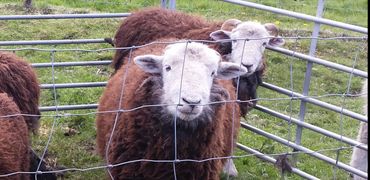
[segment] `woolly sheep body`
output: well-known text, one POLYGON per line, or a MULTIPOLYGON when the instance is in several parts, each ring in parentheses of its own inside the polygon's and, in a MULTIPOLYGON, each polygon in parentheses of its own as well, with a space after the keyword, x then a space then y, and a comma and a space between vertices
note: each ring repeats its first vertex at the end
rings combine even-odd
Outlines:
MULTIPOLYGON (((1 174, 20 171, 27 172, 36 170, 38 166, 38 162, 34 157, 37 155, 30 153, 30 143, 29 134, 30 132, 37 133, 39 123, 40 113, 38 107, 39 103, 40 89, 36 74, 28 62, 12 53, 0 51, 0 92, 2 99, 0 99, 0 103, 2 107, 0 107, 0 115, 28 114, 24 116, 23 115, 0 119, 0 157, 0 170, 1 174)), ((34 179, 34 174, 22 174, 13 176, 16 179, 34 179)), ((57 179, 53 174, 43 174, 36 177, 43 178, 47 177, 51 179, 57 179)), ((39 170, 44 171, 49 169, 43 169, 44 163, 43 163, 39 170)))
POLYGON ((36 74, 33 70, 31 66, 24 60, 13 53, 0 51, 0 93, 6 93, 13 98, 15 102, 18 106, 22 114, 37 115, 35 116, 23 116, 26 122, 30 131, 36 133, 39 125, 39 118, 40 112, 38 108, 39 102, 40 93, 40 89, 36 74))
MULTIPOLYGON (((30 162, 28 154, 29 139, 29 135, 26 122, 22 116, 18 116, 4 117, 9 115, 20 114, 20 111, 18 107, 11 97, 4 93, 0 93, 0 157, 0 175, 2 175, 17 172, 26 172, 29 170, 29 166, 30 162)), ((6 179, 19 180, 28 179, 29 174, 17 174, 4 178, 6 179)))
MULTIPOLYGON (((140 108, 133 111, 119 113, 116 128, 109 148, 107 157, 110 164, 116 164, 132 160, 143 159, 172 160, 174 156, 173 117, 166 114, 162 106, 140 108)), ((210 158, 230 156, 239 127, 239 106, 232 102, 212 105, 210 110, 200 117, 208 120, 189 123, 183 120, 177 120, 177 159, 194 159, 199 160, 210 158)), ((145 73, 126 58, 125 63, 111 78, 100 100, 98 112, 116 110, 119 106, 123 109, 133 109, 144 105, 159 104, 162 92, 161 76, 145 73), (119 104, 121 87, 123 88, 122 104, 119 104), (126 83, 122 86, 123 79, 126 74, 126 83)), ((114 177, 120 179, 140 178, 147 179, 173 179, 172 163, 162 163, 136 162, 109 169, 114 177)), ((176 169, 177 179, 218 179, 225 160, 212 160, 200 163, 188 162, 176 162, 176 169)), ((99 113, 96 120, 98 153, 105 158, 108 140, 116 117, 116 113, 99 113)), ((236 100, 235 89, 230 81, 224 80, 215 80, 211 90, 211 102, 217 101, 236 100)), ((149 53, 158 55, 164 50, 164 45, 159 44, 139 49, 132 52, 132 57, 149 53)))

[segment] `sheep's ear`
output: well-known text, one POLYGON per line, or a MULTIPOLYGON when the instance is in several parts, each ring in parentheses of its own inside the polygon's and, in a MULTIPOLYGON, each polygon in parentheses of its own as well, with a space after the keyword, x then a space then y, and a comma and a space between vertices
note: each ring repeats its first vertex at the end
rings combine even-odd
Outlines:
POLYGON ((264 26, 265 28, 271 36, 273 36, 275 37, 270 39, 268 44, 271 46, 281 46, 285 43, 284 39, 281 38, 281 36, 278 36, 279 32, 279 30, 275 24, 271 23, 268 23, 264 24, 264 26))
POLYGON ((234 29, 237 25, 241 23, 243 21, 241 21, 237 19, 230 19, 226 20, 223 24, 222 23, 221 30, 232 31, 232 29, 234 29))
POLYGON ((149 55, 141 55, 143 56, 138 56, 134 58, 134 62, 144 71, 150 73, 161 73, 162 71, 162 64, 163 56, 149 55))
POLYGON ((218 69, 216 78, 228 80, 236 77, 241 76, 248 72, 247 68, 246 68, 235 63, 227 62, 221 62, 218 69))
POLYGON ((210 37, 214 40, 219 40, 230 39, 231 32, 230 31, 219 30, 212 32, 210 35, 210 37))
POLYGON ((268 45, 273 46, 282 46, 285 42, 286 41, 282 38, 280 37, 282 36, 276 36, 278 37, 271 38, 268 43, 268 45))
MULTIPOLYGON (((231 32, 229 31, 222 30, 218 30, 211 33, 210 36, 213 40, 220 40, 231 39, 230 34, 231 36, 231 32)), ((231 53, 232 45, 231 41, 226 41, 224 42, 218 42, 218 43, 220 47, 221 54, 227 54, 231 53)))

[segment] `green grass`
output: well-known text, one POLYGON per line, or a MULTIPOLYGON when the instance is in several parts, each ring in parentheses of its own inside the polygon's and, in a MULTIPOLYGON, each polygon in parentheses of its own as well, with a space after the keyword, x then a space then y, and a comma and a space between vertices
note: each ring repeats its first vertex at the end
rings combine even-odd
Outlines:
MULTIPOLYGON (((56 114, 56 112, 46 112, 41 120, 42 124, 39 135, 32 136, 34 150, 41 154, 51 131, 52 125, 55 119, 56 124, 48 151, 48 161, 52 166, 56 165, 71 168, 88 168, 103 165, 104 161, 95 154, 95 115, 70 116, 57 118, 48 117, 56 114), (66 136, 70 130, 77 133, 66 136)), ((89 19, 0 21, 0 41, 21 40, 77 39, 89 39, 113 37, 121 19, 115 19, 89 19)), ((278 24, 283 36, 310 36, 314 23, 307 22, 262 11, 212 0, 190 0, 188 1, 178 1, 177 8, 183 11, 200 15, 212 20, 224 20, 230 18, 238 18, 242 20, 256 20, 264 23, 271 22, 278 24)), ((128 12, 142 8, 159 4, 160 0, 114 0, 110 1, 96 0, 35 0, 34 7, 29 13, 34 14, 128 12)), ((263 81, 288 89, 292 89, 297 92, 302 92, 306 62, 266 50, 268 69, 263 81), (292 66, 293 71, 291 77, 290 70, 292 66)), ((357 63, 353 66, 364 71, 368 70, 367 42, 360 41, 330 40, 319 40, 316 55, 321 58, 352 67, 355 58, 358 54, 357 63)), ((349 137, 353 138, 357 135, 358 121, 354 120, 312 105, 308 105, 305 121, 312 124, 349 137)), ((326 1, 324 17, 360 26, 367 27, 367 17, 368 9, 367 0, 352 1, 348 0, 326 1)), ((342 94, 346 91, 349 75, 320 65, 314 65, 310 87, 310 95, 318 96, 328 94, 342 94)), ((90 82, 107 81, 112 70, 104 65, 94 67, 81 67, 55 68, 55 83, 90 82)), ((294 141, 296 126, 287 122, 256 110, 252 110, 245 119, 247 123, 284 138, 294 141)), ((253 156, 248 156, 235 160, 239 173, 238 179, 280 179, 280 172, 274 165, 264 162, 253 156)), ((60 105, 97 103, 104 88, 77 88, 75 89, 57 89, 57 96, 56 103, 60 105)), ((243 144, 268 154, 291 153, 291 149, 271 140, 255 134, 247 130, 240 130, 239 141, 243 144)), ((297 156, 298 161, 295 166, 302 170, 322 179, 333 179, 334 167, 303 153, 297 156)), ((101 60, 112 60, 113 51, 93 52, 68 51, 54 53, 54 62, 101 60)), ((303 0, 253 0, 263 4, 309 14, 315 16, 317 1, 303 0)), ((302 144, 315 151, 340 147, 346 145, 306 129, 303 132, 302 144)), ((297 118, 299 114, 300 101, 287 99, 285 100, 260 100, 259 104, 269 108, 297 118)), ((0 14, 28 14, 21 6, 22 0, 0 0, 0 14)), ((31 62, 51 62, 51 52, 23 50, 15 53, 31 62)), ((103 169, 84 172, 74 171, 65 174, 66 179, 101 179, 106 176, 103 169)), ((81 45, 31 46, 36 48, 57 49, 91 49, 110 48, 109 44, 85 44, 81 45)), ((310 40, 288 40, 283 47, 307 54, 310 46, 310 40)), ((322 25, 321 37, 328 37, 349 35, 362 36, 361 34, 322 25)), ((345 98, 344 108, 361 113, 363 103, 360 98, 345 98)), ((38 68, 37 73, 41 83, 53 83, 51 68, 38 68)), ((55 106, 53 90, 42 90, 41 106, 55 106)), ((264 99, 283 98, 287 96, 259 87, 259 97, 264 99)), ((353 77, 351 84, 350 93, 356 94, 360 92, 363 78, 353 77)), ((319 99, 340 106, 344 103, 342 97, 325 97, 319 99)), ((339 160, 348 164, 352 150, 341 150, 339 160)), ((348 173, 337 169, 336 174, 337 179, 348 179, 348 173)), ((57 112, 61 114, 69 113, 80 114, 94 112, 94 110, 73 111, 57 112)), ((325 151, 321 153, 335 159, 337 151, 325 151)), ((301 179, 296 174, 288 174, 286 178, 291 179, 301 179)), ((237 150, 235 155, 248 155, 244 151, 237 150)), ((0 47, 1 48, 19 48, 25 46, 11 47, 0 47)))

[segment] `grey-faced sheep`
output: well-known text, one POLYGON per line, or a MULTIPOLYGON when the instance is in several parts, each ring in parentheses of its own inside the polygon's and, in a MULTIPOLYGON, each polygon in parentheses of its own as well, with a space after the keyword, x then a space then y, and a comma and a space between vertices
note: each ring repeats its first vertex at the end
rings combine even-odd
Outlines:
MULTIPOLYGON (((360 149, 355 147, 353 151, 353 152, 350 164, 351 166, 363 171, 366 172, 368 171, 368 151, 360 149)), ((361 122, 357 138, 357 141, 362 142, 360 143, 368 144, 368 123, 362 122, 361 122)), ((367 101, 368 95, 367 97, 368 89, 368 81, 366 80, 363 86, 362 93, 365 94, 364 99, 365 101, 364 112, 367 116, 368 114, 368 109, 367 111, 368 105, 368 99, 367 101)), ((359 176, 355 175, 354 175, 354 180, 363 180, 365 179, 359 176)))
MULTIPOLYGON (((27 172, 29 168, 30 162, 28 154, 29 142, 29 135, 27 125, 23 116, 8 116, 21 113, 21 111, 13 100, 14 99, 10 97, 5 93, 0 93, 0 157, 0 175, 3 175, 16 172, 27 172)), ((19 180, 28 179, 29 175, 25 174, 10 175, 12 176, 3 177, 4 179, 19 180)))
MULTIPOLYGON (((149 8, 135 12, 130 16, 124 19, 114 37, 114 43, 115 47, 128 47, 146 44, 160 38, 174 38, 198 40, 216 40, 239 39, 258 39, 249 41, 239 40, 230 41, 214 44, 212 42, 211 47, 218 51, 222 55, 227 55, 227 60, 231 62, 240 63, 248 69, 248 73, 240 78, 238 92, 238 99, 244 101, 252 100, 257 98, 257 87, 262 81, 262 77, 265 70, 265 61, 263 55, 266 45, 279 46, 283 44, 284 40, 278 36, 278 29, 273 23, 262 24, 250 21, 243 22, 236 19, 230 19, 224 22, 209 22, 200 17, 190 15, 181 12, 158 8, 149 8)), ((112 65, 117 71, 123 62, 123 59, 130 50, 117 50, 113 60, 112 65)), ((243 117, 256 104, 256 100, 251 102, 240 103, 243 117)), ((235 79, 234 86, 239 82, 235 79)))
MULTIPOLYGON (((99 102, 98 113, 96 122, 98 151, 101 156, 107 158, 108 163, 113 165, 133 160, 145 159, 160 160, 174 160, 175 156, 174 147, 174 126, 176 122, 177 154, 177 159, 191 159, 200 160, 211 158, 230 156, 239 127, 240 110, 236 103, 217 102, 223 101, 236 100, 235 88, 230 80, 219 80, 234 78, 247 72, 246 68, 231 62, 221 62, 221 56, 215 51, 202 44, 194 42, 190 43, 180 43, 167 46, 163 44, 150 45, 132 52, 135 64, 129 61, 127 56, 124 63, 110 79, 99 102), (119 113, 110 145, 108 144, 116 117, 116 113, 103 112, 118 110, 118 106, 127 111, 119 113), (142 108, 138 108, 147 105, 155 105, 142 108), (122 84, 125 77, 126 83, 122 84)), ((115 179, 174 179, 173 163, 156 163, 140 161, 115 167, 109 169, 115 179)), ((223 166, 227 160, 211 160, 202 162, 176 162, 176 173, 177 179, 218 179, 223 166)))
POLYGON ((13 98, 15 102, 18 106, 22 114, 29 114, 35 116, 23 116, 26 122, 30 131, 35 132, 37 131, 39 123, 39 118, 40 112, 38 108, 39 103, 40 89, 38 81, 35 73, 30 65, 25 61, 13 53, 0 51, 0 93, 6 93, 13 98))

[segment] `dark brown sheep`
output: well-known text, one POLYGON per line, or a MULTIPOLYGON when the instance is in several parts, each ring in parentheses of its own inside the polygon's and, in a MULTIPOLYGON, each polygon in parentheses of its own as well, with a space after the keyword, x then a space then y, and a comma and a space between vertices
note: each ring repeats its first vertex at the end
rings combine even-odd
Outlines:
MULTIPOLYGON (((36 170, 40 161, 35 158, 36 156, 30 149, 29 131, 36 133, 39 125, 40 112, 38 108, 40 92, 39 84, 35 73, 29 63, 18 57, 13 53, 0 51, 0 92, 3 97, 8 96, 14 101, 12 106, 7 107, 8 111, 0 108, 0 111, 9 115, 16 114, 28 114, 14 117, 14 119, 18 119, 20 120, 10 122, 9 120, 3 121, 0 120, 0 124, 5 123, 12 124, 13 128, 10 128, 11 126, 0 125, 0 139, 1 143, 0 148, 0 172, 18 171, 31 172, 36 170), (3 143, 3 137, 10 143, 3 143), (2 161, 10 164, 2 166, 2 161), (22 141, 18 140, 18 142, 14 141, 17 139, 22 139, 22 141), (5 166, 9 166, 9 169, 3 168, 5 166), (12 159, 14 155, 17 159, 12 159), (16 150, 18 154, 14 154, 16 150), (6 160, 1 158, 9 158, 6 160), (13 167, 9 165, 15 165, 13 167), (12 137, 12 139, 7 137, 12 137)), ((38 179, 56 179, 55 174, 42 174, 37 175, 38 179)), ((17 179, 33 179, 35 174, 24 174, 15 176, 17 179)), ((45 162, 42 162, 39 171, 48 171, 49 169, 45 168, 45 162)), ((0 103, 6 103, 6 98, 4 101, 0 99, 0 103)))
MULTIPOLYGON (((110 79, 100 100, 96 122, 98 151, 101 156, 107 158, 109 163, 114 165, 132 160, 146 159, 163 160, 171 160, 175 159, 174 146, 174 117, 178 117, 176 122, 177 136, 177 159, 191 159, 200 160, 211 158, 230 156, 239 127, 240 110, 236 103, 217 103, 207 104, 208 101, 198 100, 195 95, 187 95, 198 91, 197 89, 207 83, 191 82, 190 78, 197 79, 209 74, 212 78, 215 74, 210 72, 200 63, 205 63, 214 59, 219 59, 213 63, 208 63, 208 67, 219 64, 219 68, 228 61, 220 63, 220 55, 213 56, 216 52, 210 49, 198 54, 194 44, 201 43, 189 43, 186 58, 188 62, 193 56, 195 60, 185 64, 180 105, 177 110, 168 101, 167 94, 171 94, 171 90, 181 82, 176 73, 180 74, 181 70, 175 67, 183 65, 179 62, 171 64, 166 62, 184 57, 185 48, 177 44, 166 48, 163 58, 161 55, 165 48, 164 44, 152 45, 133 51, 132 55, 135 59, 136 65, 126 57, 124 63, 110 79), (132 111, 120 112, 118 116, 117 123, 108 152, 106 148, 116 117, 116 113, 104 113, 104 111, 117 110, 120 105, 123 109, 128 110, 145 105, 157 105, 159 104, 170 104, 166 106, 155 106, 140 108, 132 111), (199 116, 192 116, 194 109, 204 109, 199 116), (152 59, 162 59, 164 66, 159 67, 152 59), (147 73, 138 65, 147 67, 147 73), (202 101, 206 105, 196 106, 190 104, 202 104, 202 101), (175 50, 174 46, 184 48, 175 50), (204 69, 199 71, 194 71, 195 68, 204 69), (154 55, 138 56, 149 53, 154 55), (121 85, 125 77, 126 83, 121 85), (121 87, 123 92, 121 97, 121 87), (121 98, 123 102, 119 104, 121 98), (173 111, 177 112, 175 116, 173 111)), ((157 163, 141 161, 114 167, 109 169, 115 179, 174 179, 173 163, 157 163)), ((219 179, 219 175, 226 160, 211 160, 202 162, 176 162, 176 173, 177 179, 219 179)), ((230 80, 215 80, 210 80, 209 95, 204 97, 210 102, 236 100, 235 88, 230 80)), ((232 71, 247 70, 233 62, 233 67, 232 71)), ((179 99, 178 94, 173 97, 175 102, 179 99)), ((222 73, 218 69, 217 78, 222 73)), ((199 89, 207 89, 207 86, 199 89)))
MULTIPOLYGON (((232 45, 232 42, 213 43, 209 44, 222 55, 232 54, 227 59, 232 62, 241 63, 250 71, 248 75, 240 79, 240 84, 238 90, 238 99, 244 101, 252 100, 257 98, 257 87, 262 81, 262 77, 266 67, 266 63, 263 56, 263 51, 266 45, 277 46, 281 45, 285 42, 278 36, 278 30, 275 25, 270 23, 263 25, 253 22, 242 22, 235 19, 231 19, 224 22, 209 22, 200 17, 195 16, 176 11, 159 8, 149 8, 132 13, 132 15, 124 19, 117 32, 114 38, 114 43, 115 47, 128 47, 146 44, 159 38, 174 38, 198 40, 214 40, 246 38, 257 38, 269 36, 273 36, 277 37, 263 40, 256 40, 245 43, 239 42, 238 45, 232 45), (234 31, 241 31, 233 34, 234 31), (254 42, 256 45, 249 45, 254 42), (250 49, 245 51, 243 48, 250 49)), ((129 50, 123 49, 116 51, 112 64, 116 71, 118 70, 129 50)), ((256 100, 251 102, 240 103, 243 117, 252 107, 256 106, 256 100)))
POLYGON ((13 98, 15 102, 18 106, 22 114, 28 114, 34 116, 24 116, 24 118, 30 131, 36 133, 39 123, 39 118, 40 112, 38 108, 39 103, 40 89, 38 81, 35 73, 29 63, 18 57, 13 53, 0 51, 0 93, 6 93, 13 98))
MULTIPOLYGON (((21 116, 8 116, 11 115, 22 113, 18 107, 11 97, 10 97, 5 93, 0 93, 0 176, 3 175, 16 172, 27 172, 29 169, 30 160, 28 155, 29 139, 29 135, 27 125, 24 118, 21 116)), ((17 174, 9 176, 0 177, 0 179, 19 180, 28 179, 29 174, 17 174)))
MULTIPOLYGON (((147 8, 149 9, 140 10, 136 12, 132 13, 132 15, 124 19, 114 37, 114 43, 115 47, 128 47, 146 44, 160 38, 175 38, 188 39, 211 40, 209 35, 214 31, 218 30, 222 27, 222 22, 216 23, 209 22, 199 17, 186 14, 161 8, 147 8)), ((112 65, 117 71, 123 63, 123 58, 128 54, 129 50, 117 50, 113 59, 112 65)), ((226 52, 220 54, 227 54, 232 50, 230 49, 226 52)))

